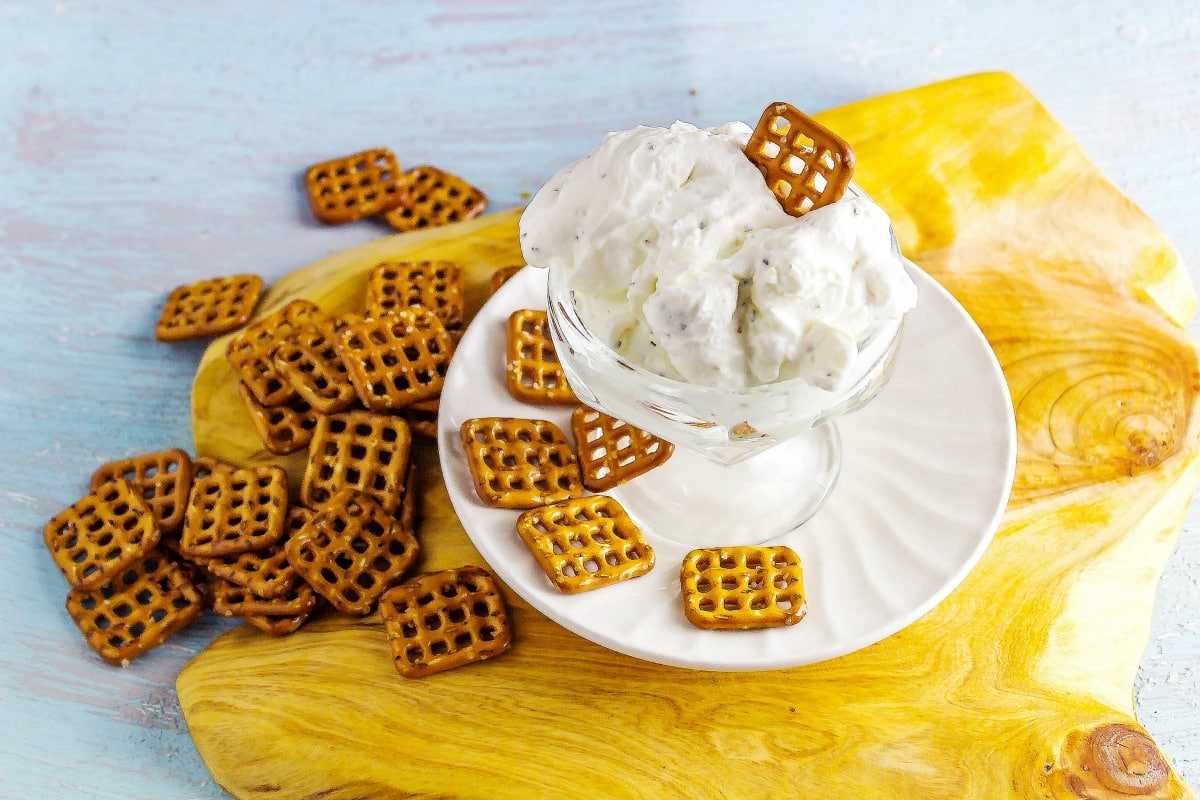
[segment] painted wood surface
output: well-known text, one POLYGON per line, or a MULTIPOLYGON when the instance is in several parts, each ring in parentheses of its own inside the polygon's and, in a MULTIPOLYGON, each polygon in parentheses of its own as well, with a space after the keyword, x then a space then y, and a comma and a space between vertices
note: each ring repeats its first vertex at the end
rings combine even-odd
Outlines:
MULTIPOLYGON (((814 18, 789 4, 658 3, 598 0, 586 4, 511 2, 280 4, 0 2, 0 433, 0 779, 0 797, 220 798, 186 735, 172 686, 177 670, 224 626, 208 621, 126 671, 113 671, 89 654, 61 607, 65 588, 42 551, 38 533, 44 520, 82 491, 89 471, 107 457, 188 442, 188 386, 203 346, 159 346, 148 336, 161 299, 174 283, 224 272, 255 270, 269 279, 382 232, 369 224, 333 230, 312 224, 296 190, 299 171, 313 160, 377 143, 390 143, 407 163, 432 161, 462 172, 488 191, 496 208, 514 205, 565 161, 590 149, 605 130, 682 118, 704 124, 749 117, 777 96, 814 110, 980 68, 1009 68, 1032 87, 1112 178, 1149 212, 1192 264, 1200 257, 1200 228, 1196 224, 1200 11, 1193 2, 996 3, 842 4, 813 36, 814 18)), ((1194 510, 1160 590, 1155 632, 1138 682, 1142 718, 1185 778, 1200 783, 1200 552, 1194 510)))

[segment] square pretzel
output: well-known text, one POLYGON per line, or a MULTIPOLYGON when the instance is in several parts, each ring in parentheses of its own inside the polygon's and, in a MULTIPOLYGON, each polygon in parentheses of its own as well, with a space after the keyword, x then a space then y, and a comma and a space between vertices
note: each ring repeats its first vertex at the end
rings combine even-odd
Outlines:
POLYGON ((357 396, 345 366, 337 352, 336 341, 344 322, 339 318, 324 324, 304 325, 274 349, 273 358, 275 369, 285 382, 319 414, 330 414, 349 409, 357 403, 357 396))
POLYGON ((327 319, 317 305, 307 300, 293 300, 276 311, 258 320, 229 342, 226 351, 227 358, 234 371, 260 404, 267 406, 281 405, 296 395, 290 384, 279 374, 273 359, 275 350, 302 326, 327 319))
POLYGON ((247 588, 217 577, 213 582, 214 588, 213 611, 225 617, 267 616, 272 617, 292 617, 309 614, 317 607, 317 597, 312 588, 304 582, 298 582, 285 593, 271 598, 261 598, 247 588))
POLYGON ((405 490, 398 518, 405 530, 415 535, 418 519, 418 504, 419 500, 418 481, 418 469, 414 459, 410 459, 405 482, 405 490))
MULTIPOLYGON (((243 587, 259 598, 271 599, 286 595, 300 579, 289 563, 282 543, 262 550, 211 558, 199 558, 194 561, 213 576, 243 587)), ((311 510, 298 506, 288 508, 285 539, 297 533, 315 514, 311 510)))
POLYGON ((649 433, 589 407, 579 405, 572 414, 572 428, 578 451, 584 485, 591 491, 602 492, 641 475, 667 461, 673 453, 674 445, 649 433))
POLYGON ((253 614, 242 615, 241 618, 247 623, 273 637, 279 637, 292 634, 305 624, 313 612, 308 612, 292 616, 272 616, 253 614))
POLYGON ((131 564, 148 555, 159 543, 160 533, 151 509, 143 498, 143 493, 125 480, 119 479, 102 485, 51 519, 44 528, 44 541, 53 559, 71 586, 86 589, 96 589, 131 564))
POLYGON ((429 310, 422 308, 404 308, 373 318, 365 318, 351 325, 342 332, 337 348, 360 400, 369 409, 383 412, 403 409, 418 401, 440 396, 454 346, 440 320, 429 310))
POLYGON ((192 561, 186 560, 177 551, 177 541, 165 548, 160 547, 157 552, 175 561, 176 565, 192 585, 200 597, 202 609, 211 609, 213 597, 212 575, 192 561))
POLYGON ((538 564, 558 590, 565 593, 580 593, 634 578, 649 572, 656 562, 653 548, 645 541, 640 529, 617 501, 607 496, 598 495, 570 500, 527 511, 518 518, 516 529, 538 564))
POLYGON ((278 455, 287 454, 304 448, 308 445, 319 416, 301 396, 294 396, 281 405, 267 407, 259 403, 245 384, 240 383, 239 390, 255 428, 268 451, 278 455))
POLYGON ((804 618, 806 611, 802 566, 796 553, 787 546, 768 547, 724 547, 695 549, 683 561, 680 578, 685 615, 690 622, 699 628, 717 630, 742 630, 795 625, 804 618))
POLYGON ((161 535, 173 534, 181 526, 193 477, 193 464, 187 453, 177 448, 147 453, 111 461, 98 467, 91 477, 90 486, 93 493, 104 484, 117 479, 123 479, 129 482, 135 491, 139 491, 153 514, 161 535))
POLYGON ((372 216, 396 207, 403 200, 405 190, 401 182, 402 174, 394 153, 387 148, 377 148, 330 160, 310 166, 305 173, 305 183, 311 209, 318 220, 328 224, 340 224, 372 216))
POLYGON ((853 175, 855 160, 853 151, 848 143, 828 129, 787 103, 774 103, 765 109, 745 149, 746 155, 759 169, 770 188, 788 214, 798 217, 808 212, 834 202, 841 198, 853 175))
POLYGON ((550 421, 506 418, 475 418, 464 421, 460 429, 460 436, 477 494, 484 503, 490 506, 514 509, 529 509, 582 495, 582 485, 575 455, 561 430, 550 421))
POLYGON ((74 588, 67 596, 66 609, 90 645, 105 661, 125 667, 132 660, 159 645, 174 633, 191 624, 203 612, 203 599, 180 567, 155 551, 127 565, 101 585, 92 589, 74 588))
POLYGON ((368 314, 379 315, 406 307, 423 307, 433 312, 448 330, 461 328, 464 320, 464 295, 462 271, 455 263, 443 260, 422 260, 417 261, 383 262, 372 269, 368 279, 367 298, 368 314))
POLYGON ((412 439, 407 423, 401 418, 358 411, 320 418, 309 447, 309 453, 300 493, 301 502, 309 508, 318 509, 326 503, 340 490, 349 487, 371 496, 390 514, 401 508, 405 494, 405 481, 410 460, 412 439))
POLYGON ((230 470, 219 469, 194 481, 180 543, 182 555, 194 558, 220 557, 269 548, 280 540, 286 532, 288 501, 287 474, 282 468, 274 466, 257 466, 230 470))
POLYGON ((258 301, 263 285, 262 277, 250 274, 240 274, 205 280, 177 287, 169 294, 155 328, 155 337, 161 341, 174 341, 223 334, 241 327, 248 321, 258 301))
POLYGON ((193 461, 193 479, 205 477, 217 471, 226 471, 238 469, 235 465, 220 460, 209 456, 197 456, 193 461))
POLYGON ((487 206, 487 197, 478 189, 458 176, 429 165, 422 165, 407 171, 403 176, 404 197, 400 204, 385 215, 385 220, 395 230, 405 232, 444 225, 474 218, 483 212, 487 206))
POLYGON ((507 328, 506 355, 506 382, 511 395, 525 402, 543 404, 573 404, 578 402, 566 379, 563 369, 557 358, 548 327, 548 319, 545 311, 525 309, 514 311, 509 318, 507 328))
POLYGON ((495 657, 507 651, 511 643, 512 631, 506 604, 495 580, 490 573, 479 567, 469 566, 424 574, 385 593, 380 602, 380 609, 398 673, 407 678, 416 678, 495 657))
POLYGON ((495 270, 490 278, 489 287, 489 296, 494 294, 509 280, 525 267, 523 265, 511 265, 495 270))
POLYGON ((440 395, 439 397, 415 403, 408 407, 405 412, 405 416, 414 434, 437 440, 438 415, 440 407, 440 395))
POLYGON ((298 574, 338 611, 345 614, 365 615, 370 613, 379 597, 391 586, 400 580, 416 560, 419 550, 417 539, 373 499, 348 487, 338 492, 286 545, 288 557, 298 574))

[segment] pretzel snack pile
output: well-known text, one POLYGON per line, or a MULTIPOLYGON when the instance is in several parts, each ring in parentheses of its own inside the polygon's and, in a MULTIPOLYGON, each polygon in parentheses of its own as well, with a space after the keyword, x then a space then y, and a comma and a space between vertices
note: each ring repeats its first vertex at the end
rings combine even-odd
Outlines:
MULTIPOLYGON (((270 636, 286 636, 300 629, 323 604, 355 617, 372 613, 385 593, 409 577, 420 555, 412 429, 434 438, 443 378, 466 319, 462 268, 450 261, 386 261, 371 270, 360 312, 332 315, 304 298, 260 302, 265 282, 255 274, 236 274, 179 286, 170 293, 154 331, 160 341, 173 341, 231 333, 224 349, 248 415, 264 446, 252 465, 234 465, 172 449, 116 459, 95 469, 88 493, 50 520, 42 532, 49 554, 70 585, 66 608, 88 643, 108 662, 125 666, 195 621, 209 605, 219 615, 237 617, 270 636), (270 457, 307 449, 309 461, 300 487, 289 487, 285 470, 270 464, 270 457), (298 489, 299 505, 291 501, 289 489, 298 489)), ((425 228, 471 219, 486 210, 487 196, 461 178, 431 165, 403 171, 391 150, 378 148, 315 164, 305 172, 305 189, 315 218, 330 225, 376 216, 398 230, 425 228)), ((434 643, 419 669, 400 669, 410 678, 497 655, 507 648, 511 630, 504 601, 490 575, 480 567, 462 567, 460 583, 475 607, 489 610, 487 623, 464 626, 473 638, 434 643), (453 658, 441 658, 443 647, 453 649, 453 658)))
MULTIPOLYGON (((264 283, 256 274, 235 274, 179 286, 170 292, 154 330, 161 342, 230 334, 224 351, 263 449, 249 464, 234 465, 172 449, 119 458, 96 468, 86 494, 49 520, 42 534, 51 558, 69 584, 66 609, 89 645, 105 660, 124 667, 196 620, 207 606, 275 637, 294 633, 323 607, 359 618, 379 611, 399 674, 413 679, 500 656, 512 646, 513 627, 500 585, 488 571, 475 565, 412 576, 421 554, 413 434, 436 441, 443 380, 467 320, 462 268, 449 260, 388 261, 369 271, 361 311, 334 315, 304 298, 262 298, 264 283), (302 484, 293 488, 272 456, 308 451, 302 484)), ((558 360, 544 310, 519 308, 506 323, 504 379, 511 396, 524 403, 574 406, 571 437, 547 419, 469 418, 460 426, 460 440, 476 493, 485 506, 519 511, 514 529, 552 586, 564 593, 588 592, 635 579, 653 570, 656 554, 634 518, 607 491, 663 465, 673 454, 673 444, 580 404, 558 360)), ((305 172, 305 190, 314 218, 330 225, 377 217, 397 231, 418 230, 472 219, 487 208, 487 195, 458 176, 428 164, 404 171, 392 150, 377 148, 314 164, 305 172)), ((700 628, 726 630, 796 624, 805 608, 800 561, 789 548, 724 547, 693 551, 682 564, 680 582, 685 617, 700 628)), ((840 198, 853 171, 853 153, 844 141, 785 103, 768 106, 745 151, 789 214, 800 215, 840 198)), ((489 284, 493 295, 523 266, 498 264, 489 284)))

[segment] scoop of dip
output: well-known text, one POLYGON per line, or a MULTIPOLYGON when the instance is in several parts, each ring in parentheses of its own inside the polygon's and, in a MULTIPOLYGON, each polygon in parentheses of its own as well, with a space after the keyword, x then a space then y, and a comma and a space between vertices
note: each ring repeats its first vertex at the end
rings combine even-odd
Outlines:
POLYGON ((608 135, 596 151, 557 173, 536 195, 521 218, 521 244, 527 264, 562 271, 589 332, 632 362, 667 378, 732 389, 799 378, 827 391, 839 388, 853 372, 860 347, 880 326, 896 321, 916 303, 916 289, 892 247, 889 217, 868 198, 850 195, 796 219, 784 212, 758 170, 742 152, 752 129, 737 122, 706 130, 678 121, 668 128, 641 127, 608 135))

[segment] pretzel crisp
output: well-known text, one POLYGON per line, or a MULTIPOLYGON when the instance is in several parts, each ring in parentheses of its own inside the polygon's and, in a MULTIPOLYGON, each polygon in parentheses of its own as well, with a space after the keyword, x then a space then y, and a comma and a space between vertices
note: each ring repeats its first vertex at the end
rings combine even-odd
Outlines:
POLYGON ((418 484, 418 472, 415 460, 410 460, 405 483, 405 491, 398 518, 405 530, 415 534, 417 522, 419 497, 418 484))
POLYGON ((769 547, 727 547, 695 549, 686 556, 681 567, 681 584, 685 616, 694 625, 702 629, 739 630, 795 625, 804 618, 806 611, 801 563, 796 553, 787 546, 769 547))
POLYGON ((159 543, 160 533, 151 510, 143 498, 143 493, 125 480, 120 479, 104 484, 52 518, 44 528, 44 539, 53 559, 71 586, 86 589, 95 589, 131 564, 148 555, 159 543))
POLYGON ((853 175, 855 160, 853 151, 846 141, 787 103, 773 103, 765 109, 745 149, 746 155, 758 168, 787 213, 796 217, 836 201, 841 198, 853 175))
POLYGON ((415 561, 419 550, 417 539, 371 498, 353 489, 342 489, 286 545, 287 556, 297 572, 338 611, 345 614, 365 615, 370 613, 379 597, 392 585, 399 581, 415 561))
POLYGON ((282 468, 274 466, 257 466, 230 470, 220 469, 194 481, 180 543, 181 552, 188 557, 210 558, 231 555, 268 548, 280 540, 286 532, 288 501, 287 474, 282 468))
MULTIPOLYGON (((299 578, 288 562, 283 546, 279 544, 263 550, 206 559, 195 559, 196 563, 214 576, 246 588, 259 598, 270 599, 285 595, 292 589, 299 578)), ((285 538, 295 534, 313 517, 314 511, 298 506, 288 508, 285 538)))
POLYGON ((177 541, 164 550, 161 546, 158 552, 176 560, 176 564, 187 580, 191 583, 200 597, 202 608, 206 609, 211 608, 213 599, 213 577, 209 572, 192 561, 184 559, 177 551, 177 541))
POLYGON ((342 320, 336 319, 321 325, 304 325, 274 350, 273 361, 277 373, 318 413, 329 414, 345 410, 356 404, 357 396, 346 369, 336 351, 336 342, 342 320))
POLYGON ((151 510, 162 535, 172 534, 181 526, 193 477, 193 464, 187 453, 178 449, 168 449, 111 461, 97 468, 91 477, 90 488, 94 492, 104 484, 117 479, 127 480, 135 490, 139 492, 151 510))
POLYGON ((673 453, 673 445, 647 432, 586 406, 578 406, 572 414, 572 428, 578 450, 584 485, 593 492, 602 492, 641 475, 667 461, 673 453))
POLYGON ((489 288, 489 296, 494 294, 510 279, 523 269, 524 265, 510 265, 494 271, 490 279, 489 288))
POLYGON ((405 678, 417 678, 494 657, 504 653, 510 647, 512 632, 506 604, 492 575, 480 567, 469 566, 425 574, 387 592, 380 601, 380 610, 391 646, 396 668, 405 678))
POLYGON ((317 604, 317 596, 307 584, 299 582, 284 594, 271 598, 260 598, 246 588, 219 578, 214 580, 214 595, 213 608, 216 613, 228 617, 266 616, 273 617, 291 617, 310 614, 317 604))
POLYGON ((267 407, 259 403, 243 382, 239 390, 252 421, 268 452, 282 455, 302 449, 308 445, 319 416, 303 398, 295 396, 281 405, 267 407))
POLYGON ((253 323, 227 345, 226 355, 234 371, 262 405, 273 406, 287 402, 295 393, 290 384, 278 373, 273 360, 274 351, 304 325, 328 319, 313 302, 301 299, 292 301, 280 309, 253 323))
POLYGON ((548 331, 548 319, 545 311, 525 309, 514 311, 509 318, 507 328, 506 363, 506 380, 509 391, 516 399, 531 403, 546 404, 573 404, 578 402, 567 381, 548 331))
POLYGON ((301 503, 310 508, 319 509, 343 488, 353 488, 373 498, 390 514, 401 508, 405 493, 405 482, 410 461, 412 438, 407 423, 401 418, 360 411, 320 418, 309 448, 308 459, 300 492, 301 503))
POLYGON ((352 325, 342 332, 337 348, 360 400, 368 409, 385 412, 402 409, 414 403, 440 395, 454 346, 442 323, 432 312, 422 308, 404 308, 373 318, 366 318, 352 325))
POLYGON ((273 616, 250 614, 241 617, 245 622, 273 637, 285 636, 295 632, 307 622, 312 612, 291 616, 273 616))
POLYGON ((395 230, 404 232, 468 220, 481 214, 487 206, 487 197, 478 189, 459 177, 429 165, 422 165, 407 171, 403 176, 404 198, 396 208, 385 215, 385 220, 395 230))
POLYGON ((200 478, 206 477, 218 471, 231 471, 238 468, 235 466, 211 457, 201 456, 193 459, 193 481, 200 478))
POLYGON ((524 512, 517 520, 516 530, 540 566, 558 590, 565 593, 580 593, 637 577, 651 571, 655 562, 654 550, 645 541, 639 528, 615 499, 600 495, 569 500, 524 512))
POLYGON ((437 439, 438 416, 440 405, 440 397, 429 400, 421 401, 409 406, 405 411, 405 416, 413 432, 423 437, 433 439, 437 439))
POLYGON ((372 269, 368 279, 366 306, 369 314, 378 315, 403 308, 421 306, 433 312, 448 330, 462 328, 464 316, 463 274, 460 268, 451 261, 422 261, 383 262, 372 269))
POLYGON ((180 567, 156 551, 125 566, 109 580, 94 589, 75 588, 67 595, 66 608, 92 648, 110 663, 123 666, 160 644, 173 634, 192 623, 203 611, 203 600, 180 567))
POLYGON ((315 164, 306 170, 305 183, 311 208, 315 217, 322 222, 329 224, 339 224, 369 217, 394 208, 404 199, 405 192, 398 163, 392 151, 385 148, 378 148, 315 164))
POLYGON ((263 285, 262 277, 250 274, 240 274, 211 279, 177 287, 170 293, 155 328, 155 337, 162 342, 218 335, 237 329, 248 321, 258 301, 263 285))
POLYGON ((460 429, 460 436, 478 497, 489 506, 516 509, 530 509, 580 496, 582 488, 579 470, 575 455, 561 430, 550 421, 506 418, 476 418, 465 420, 460 429))

